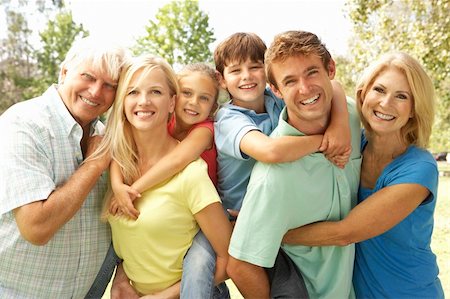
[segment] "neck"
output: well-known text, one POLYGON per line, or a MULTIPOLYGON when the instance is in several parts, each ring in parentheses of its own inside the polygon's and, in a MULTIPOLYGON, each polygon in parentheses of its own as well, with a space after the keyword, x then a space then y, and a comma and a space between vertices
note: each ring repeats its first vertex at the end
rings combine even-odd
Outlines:
POLYGON ((149 168, 163 157, 175 147, 178 142, 168 134, 166 127, 158 131, 154 130, 151 132, 133 131, 133 136, 136 143, 140 166, 144 168, 149 168))
POLYGON ((234 99, 232 99, 232 104, 233 104, 240 107, 255 111, 257 113, 262 113, 266 112, 265 106, 264 93, 259 99, 252 101, 242 101, 234 99))
POLYGON ((399 136, 381 136, 374 133, 366 134, 367 139, 368 143, 364 152, 366 154, 371 154, 381 159, 392 160, 402 154, 407 150, 408 146, 399 136))
POLYGON ((294 116, 292 117, 291 118, 288 110, 288 120, 287 122, 298 130, 306 135, 313 135, 324 134, 329 124, 329 120, 330 118, 329 116, 319 119, 311 121, 312 120, 303 120, 298 118, 294 116))

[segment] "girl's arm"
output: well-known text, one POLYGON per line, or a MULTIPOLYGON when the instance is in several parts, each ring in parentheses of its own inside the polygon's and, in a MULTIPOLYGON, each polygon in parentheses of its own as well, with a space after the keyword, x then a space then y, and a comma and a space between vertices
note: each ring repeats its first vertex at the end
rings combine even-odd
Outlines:
POLYGON ((110 166, 110 176, 111 184, 114 195, 114 197, 111 201, 109 207, 109 212, 114 215, 120 210, 125 214, 136 220, 139 215, 139 211, 133 206, 133 202, 136 198, 141 196, 138 192, 123 182, 123 178, 119 164, 113 159, 110 166))
POLYGON ((426 199, 429 194, 429 190, 423 186, 418 184, 399 184, 386 187, 378 191, 352 209, 347 217, 341 221, 331 222, 320 222, 310 224, 288 231, 283 238, 283 243, 311 246, 344 246, 372 238, 386 232, 404 219, 410 214, 426 199))
POLYGON ((348 161, 351 151, 351 138, 349 122, 349 115, 347 107, 347 103, 345 93, 339 82, 332 80, 333 94, 330 123, 326 131, 321 145, 319 150, 323 152, 327 158, 338 166, 343 168, 348 161))
POLYGON ((272 138, 257 130, 253 130, 245 134, 240 143, 240 148, 242 152, 258 161, 266 163, 280 163, 294 161, 319 150, 319 147, 322 141, 322 135, 300 136, 284 136, 277 138, 272 138))
POLYGON ((169 153, 154 165, 141 177, 130 186, 139 192, 142 192, 160 183, 176 174, 186 167, 191 162, 199 158, 204 151, 212 147, 213 139, 213 132, 205 127, 198 127, 193 130, 169 153))
POLYGON ((222 282, 228 278, 226 271, 229 254, 228 256, 228 248, 232 230, 231 225, 224 212, 222 205, 218 202, 209 205, 194 215, 195 218, 201 229, 212 246, 216 254, 216 267, 214 280, 216 285, 222 282))

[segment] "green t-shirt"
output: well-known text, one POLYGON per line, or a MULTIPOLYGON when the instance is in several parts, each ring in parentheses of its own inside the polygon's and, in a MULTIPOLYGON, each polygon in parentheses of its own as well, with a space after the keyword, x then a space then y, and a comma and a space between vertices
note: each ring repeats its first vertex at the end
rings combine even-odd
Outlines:
MULTIPOLYGON (((276 164, 257 163, 253 169, 245 198, 232 236, 229 252, 235 258, 263 267, 273 267, 284 234, 289 230, 309 223, 326 220, 342 220, 356 204, 361 161, 360 146, 360 124, 353 100, 349 99, 348 106, 352 139, 352 152, 349 162, 343 170, 335 166, 320 153, 315 153, 293 162, 276 164)), ((314 247, 306 246, 291 246, 283 245, 282 247, 301 271, 311 298, 347 298, 353 296, 352 279, 354 256, 354 245, 314 247)), ((275 137, 288 135, 293 136, 305 135, 287 123, 287 112, 286 107, 281 114, 278 126, 270 136, 275 137)))

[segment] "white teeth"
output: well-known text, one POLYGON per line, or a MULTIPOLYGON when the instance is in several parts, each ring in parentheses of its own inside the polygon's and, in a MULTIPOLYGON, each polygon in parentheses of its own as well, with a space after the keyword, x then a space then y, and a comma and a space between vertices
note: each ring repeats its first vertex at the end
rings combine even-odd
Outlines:
POLYGON ((98 104, 91 101, 85 98, 80 96, 80 99, 85 103, 89 105, 94 107, 97 106, 98 106, 98 104))
POLYGON ((139 116, 148 116, 153 115, 153 112, 149 112, 140 111, 136 112, 136 115, 139 116))
POLYGON ((386 114, 384 114, 380 112, 375 111, 374 113, 377 117, 382 119, 385 120, 391 120, 395 118, 394 116, 386 114))
POLYGON ((256 84, 246 84, 248 85, 243 85, 239 87, 242 89, 248 89, 252 88, 256 86, 256 84))
POLYGON ((305 100, 301 102, 304 105, 308 105, 316 102, 319 97, 319 95, 316 95, 316 96, 309 99, 305 100))

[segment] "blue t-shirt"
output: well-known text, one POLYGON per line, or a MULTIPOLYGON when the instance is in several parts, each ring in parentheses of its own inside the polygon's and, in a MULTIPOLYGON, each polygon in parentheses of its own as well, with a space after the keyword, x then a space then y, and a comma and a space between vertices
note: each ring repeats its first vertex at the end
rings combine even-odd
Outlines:
MULTIPOLYGON (((401 222, 386 232, 378 236, 356 244, 356 252, 353 282, 357 298, 443 298, 444 296, 441 284, 438 276, 439 272, 435 256, 431 250, 430 246, 433 227, 433 216, 437 199, 438 173, 437 165, 431 154, 427 151, 411 145, 406 152, 387 165, 378 179, 373 190, 366 188, 360 187, 357 202, 361 202, 384 187, 400 184, 409 183, 420 184, 429 190, 430 194, 425 201, 401 222)), ((361 152, 368 143, 363 134, 362 139, 361 152)))
POLYGON ((256 161, 240 151, 240 143, 242 139, 249 131, 256 130, 268 135, 274 130, 278 123, 280 113, 284 106, 284 102, 275 96, 269 88, 264 91, 265 101, 265 113, 260 113, 228 103, 222 106, 217 113, 215 121, 215 139, 217 150, 218 172, 218 191, 225 209, 231 209, 240 210, 251 172, 256 161))

